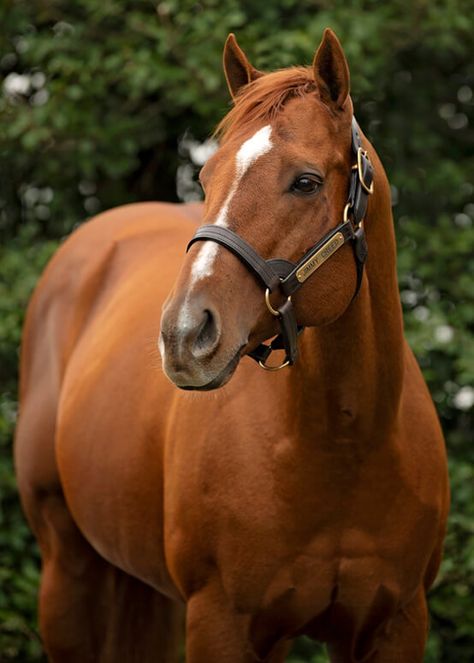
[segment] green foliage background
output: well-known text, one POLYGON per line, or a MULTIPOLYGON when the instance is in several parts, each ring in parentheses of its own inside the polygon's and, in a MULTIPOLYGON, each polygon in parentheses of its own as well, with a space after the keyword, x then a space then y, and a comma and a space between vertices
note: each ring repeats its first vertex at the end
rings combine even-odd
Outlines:
MULTIPOLYGON (((257 67, 271 69, 297 63, 309 63, 325 26, 334 27, 344 46, 351 66, 353 95, 357 117, 380 153, 391 179, 399 252, 400 285, 408 336, 422 366, 441 417, 448 444, 453 500, 445 560, 430 600, 432 624, 426 662, 474 662, 474 495, 473 448, 468 434, 472 412, 474 367, 472 282, 474 237, 473 154, 474 66, 472 62, 473 0, 352 0, 270 0, 260 3, 253 0, 164 0, 4 0, 0 6, 0 195, 0 578, 0 660, 39 661, 42 656, 36 629, 36 599, 39 565, 36 547, 20 512, 11 462, 11 439, 15 420, 18 348, 24 309, 38 274, 59 241, 82 220, 97 211, 132 200, 176 199, 176 171, 186 160, 177 145, 185 132, 203 141, 229 106, 220 62, 226 33, 234 30, 257 67)), ((292 652, 291 662, 325 662, 323 650, 301 638, 292 652)))

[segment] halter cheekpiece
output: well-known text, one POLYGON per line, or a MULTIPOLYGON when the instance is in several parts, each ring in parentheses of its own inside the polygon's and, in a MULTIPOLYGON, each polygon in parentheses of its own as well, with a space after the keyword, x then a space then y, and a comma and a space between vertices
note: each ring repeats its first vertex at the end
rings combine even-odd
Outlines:
POLYGON ((352 151, 355 158, 351 173, 348 199, 344 209, 343 221, 312 246, 296 264, 284 259, 276 259, 264 260, 248 242, 228 228, 212 225, 205 225, 199 228, 187 246, 187 252, 194 242, 211 240, 227 248, 243 262, 262 284, 265 289, 265 302, 270 313, 279 319, 280 333, 268 344, 261 343, 249 355, 264 369, 273 371, 295 363, 298 351, 297 338, 304 328, 297 324, 292 303, 290 298, 318 268, 341 247, 348 242, 352 242, 357 274, 357 280, 354 299, 357 295, 361 285, 364 266, 367 256, 367 246, 363 225, 368 203, 368 197, 373 191, 373 167, 366 151, 362 147, 358 124, 353 116, 352 123, 352 151), (273 351, 285 349, 285 359, 279 366, 269 366, 266 362, 273 351), (283 304, 274 308, 269 295, 277 290, 281 291, 286 298, 283 304))

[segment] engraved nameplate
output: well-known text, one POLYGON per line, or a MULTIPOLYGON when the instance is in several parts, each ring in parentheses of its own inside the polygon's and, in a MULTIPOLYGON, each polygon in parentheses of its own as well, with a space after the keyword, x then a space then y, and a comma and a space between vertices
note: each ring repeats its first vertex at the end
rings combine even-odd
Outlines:
POLYGON ((342 233, 338 232, 329 240, 311 257, 297 270, 296 275, 297 280, 302 283, 312 274, 340 247, 344 244, 344 237, 342 233))

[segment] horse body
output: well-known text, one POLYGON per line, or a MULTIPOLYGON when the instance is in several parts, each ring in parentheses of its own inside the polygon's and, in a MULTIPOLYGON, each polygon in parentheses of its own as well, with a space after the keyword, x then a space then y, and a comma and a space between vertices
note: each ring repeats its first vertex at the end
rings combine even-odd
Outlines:
MULTIPOLYGON (((425 592, 434 579, 440 561, 448 504, 445 448, 433 405, 414 357, 404 341, 395 269, 395 254, 388 185, 375 152, 370 151, 378 176, 366 223, 370 257, 360 293, 353 303, 345 281, 354 281, 348 246, 321 268, 320 285, 323 298, 338 290, 346 311, 325 325, 305 329, 300 342, 300 360, 291 370, 267 374, 244 359, 229 384, 215 396, 178 391, 159 368, 156 346, 162 304, 170 317, 188 279, 187 266, 178 274, 182 251, 207 209, 195 205, 136 204, 108 212, 80 228, 62 247, 46 271, 29 307, 22 352, 21 410, 16 447, 18 479, 26 512, 40 544, 44 563, 41 598, 42 633, 52 661, 174 660, 183 603, 187 606, 187 657, 190 662, 284 661, 287 640, 302 632, 328 643, 333 661, 422 661, 427 625, 425 592)), ((241 282, 241 291, 228 279, 225 288, 248 299, 250 310, 261 291, 234 256, 219 257, 241 282)), ((178 339, 168 340, 165 353, 176 353, 176 374, 180 372, 178 339)))

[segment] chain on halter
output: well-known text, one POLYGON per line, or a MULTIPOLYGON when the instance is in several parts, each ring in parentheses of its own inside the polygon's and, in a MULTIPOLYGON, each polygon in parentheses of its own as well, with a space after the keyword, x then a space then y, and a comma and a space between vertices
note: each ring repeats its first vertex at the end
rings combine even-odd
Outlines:
POLYGON ((353 116, 352 123, 352 149, 355 159, 351 172, 348 199, 343 212, 343 221, 320 240, 295 264, 285 259, 276 259, 264 260, 248 242, 228 228, 212 225, 205 225, 199 228, 189 243, 186 251, 197 241, 211 240, 227 248, 243 262, 262 284, 265 289, 265 302, 269 312, 279 320, 280 332, 269 344, 261 344, 248 354, 266 370, 275 371, 295 363, 298 351, 297 340, 304 327, 297 324, 291 297, 318 268, 340 248, 348 242, 352 242, 357 274, 356 288, 353 298, 357 296, 361 285, 364 267, 367 256, 367 246, 363 225, 368 203, 368 196, 373 193, 373 167, 366 151, 362 147, 358 124, 353 116), (285 359, 280 365, 272 366, 266 363, 272 351, 285 349, 285 359), (286 296, 285 302, 276 308, 271 302, 270 294, 278 290, 286 296))

